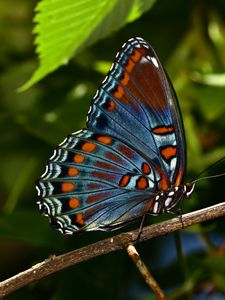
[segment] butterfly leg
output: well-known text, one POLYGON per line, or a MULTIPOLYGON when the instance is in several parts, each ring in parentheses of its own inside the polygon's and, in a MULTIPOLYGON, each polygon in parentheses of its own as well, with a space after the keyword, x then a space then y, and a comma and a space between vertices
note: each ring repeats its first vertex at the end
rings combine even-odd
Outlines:
POLYGON ((176 213, 179 217, 180 221, 182 225, 182 229, 184 229, 184 225, 182 216, 183 214, 182 208, 178 208, 176 212, 176 213))
POLYGON ((184 229, 184 225, 182 216, 183 214, 182 206, 183 204, 183 197, 179 199, 180 205, 180 206, 176 211, 176 215, 179 216, 181 224, 182 224, 182 229, 184 229))
POLYGON ((139 242, 141 234, 142 234, 142 231, 144 226, 144 222, 146 218, 146 214, 144 215, 143 215, 139 228, 137 236, 133 242, 135 242, 133 243, 139 242))

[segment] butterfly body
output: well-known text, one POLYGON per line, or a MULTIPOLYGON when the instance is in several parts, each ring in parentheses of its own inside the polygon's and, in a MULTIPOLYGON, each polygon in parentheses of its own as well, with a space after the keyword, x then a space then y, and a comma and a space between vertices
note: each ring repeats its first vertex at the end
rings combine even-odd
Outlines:
POLYGON ((110 231, 119 228, 148 213, 155 215, 170 211, 173 206, 183 198, 190 196, 195 186, 182 183, 186 165, 186 147, 182 120, 177 100, 173 89, 153 49, 142 38, 134 38, 125 43, 117 55, 113 65, 94 98, 87 119, 87 128, 69 135, 57 148, 47 164, 45 173, 41 177, 36 186, 40 197, 39 206, 41 213, 48 216, 54 227, 65 234, 71 234, 77 231, 98 230, 110 231))

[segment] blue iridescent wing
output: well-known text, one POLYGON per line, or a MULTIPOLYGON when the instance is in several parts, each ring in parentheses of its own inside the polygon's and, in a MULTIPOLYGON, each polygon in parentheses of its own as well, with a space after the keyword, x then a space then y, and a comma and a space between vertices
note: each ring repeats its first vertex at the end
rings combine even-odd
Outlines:
POLYGON ((39 202, 40 211, 49 217, 54 227, 63 233, 68 234, 83 230, 112 230, 120 227, 148 212, 157 215, 176 203, 176 198, 159 196, 162 191, 169 191, 173 186, 178 187, 182 181, 186 162, 186 151, 182 120, 174 91, 153 49, 142 38, 135 38, 128 41, 117 55, 114 63, 108 75, 102 84, 94 98, 87 120, 87 128, 69 136, 57 148, 47 164, 46 170, 37 183, 38 194, 42 198, 39 202))
POLYGON ((186 165, 186 151, 185 138, 182 120, 177 99, 172 86, 157 56, 152 47, 141 38, 133 38, 123 45, 121 50, 117 55, 113 65, 94 98, 87 120, 87 127, 91 130, 105 134, 111 135, 125 142, 147 157, 155 162, 162 172, 162 180, 160 188, 165 190, 172 185, 179 185, 182 181, 184 172, 186 165))
POLYGON ((69 234, 79 230, 112 230, 145 214, 153 209, 154 201, 153 196, 156 191, 156 182, 160 178, 153 166, 149 163, 137 152, 122 142, 109 136, 96 134, 88 130, 82 130, 67 137, 57 148, 47 164, 46 171, 41 177, 37 184, 39 195, 43 199, 39 202, 41 212, 49 217, 53 226, 63 233, 69 234))

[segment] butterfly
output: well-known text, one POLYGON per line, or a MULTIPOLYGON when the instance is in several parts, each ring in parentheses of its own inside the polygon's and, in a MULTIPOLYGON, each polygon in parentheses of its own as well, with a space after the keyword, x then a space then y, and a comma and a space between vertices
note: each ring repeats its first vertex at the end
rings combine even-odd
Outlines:
POLYGON ((49 218, 54 228, 65 234, 72 234, 79 231, 87 231, 96 230, 111 231, 122 227, 148 214, 157 215, 168 212, 182 199, 190 196, 194 188, 194 183, 184 184, 183 179, 186 167, 186 148, 183 122, 176 95, 168 77, 152 47, 143 38, 136 37, 128 40, 117 54, 114 62, 110 70, 93 99, 87 118, 87 128, 68 135, 65 139, 55 150, 48 162, 44 173, 38 181, 36 186, 40 199, 38 203, 40 212, 49 218))

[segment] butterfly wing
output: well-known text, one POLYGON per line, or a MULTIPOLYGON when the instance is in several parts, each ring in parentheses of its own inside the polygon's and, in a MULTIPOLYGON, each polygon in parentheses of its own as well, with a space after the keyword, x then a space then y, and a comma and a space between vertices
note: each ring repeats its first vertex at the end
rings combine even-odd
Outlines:
POLYGON ((38 194, 42 198, 39 202, 40 211, 49 217, 53 225, 60 231, 67 234, 82 230, 110 230, 118 228, 148 212, 158 214, 163 211, 156 194, 162 191, 167 191, 170 187, 179 186, 182 180, 186 162, 186 154, 185 141, 182 121, 177 100, 172 87, 153 49, 142 38, 135 38, 128 41, 117 55, 114 63, 109 73, 94 98, 87 120, 87 129, 73 134, 66 138, 55 151, 48 164, 45 172, 37 183, 38 194))
POLYGON ((117 55, 113 65, 94 98, 87 120, 87 127, 91 130, 105 134, 111 135, 123 141, 134 148, 145 156, 154 161, 158 167, 162 170, 163 178, 160 188, 166 191, 170 185, 178 185, 181 183, 186 165, 186 153, 185 138, 181 114, 176 96, 172 86, 156 54, 150 45, 141 38, 133 38, 123 45, 122 49, 117 55))
POLYGON ((153 166, 146 161, 141 155, 125 144, 109 136, 96 134, 88 130, 83 130, 67 137, 59 146, 50 159, 45 172, 41 177, 37 184, 37 188, 42 199, 39 203, 41 212, 45 215, 49 216, 52 224, 60 231, 68 234, 80 230, 110 230, 118 228, 123 224, 135 219, 143 215, 151 209, 154 203, 153 198, 156 186, 155 183, 159 177, 153 166))

